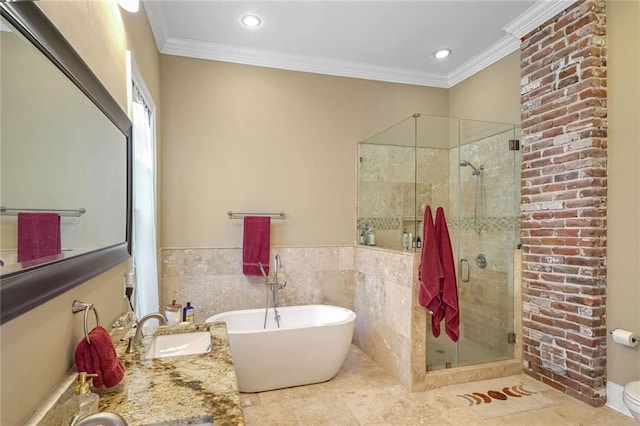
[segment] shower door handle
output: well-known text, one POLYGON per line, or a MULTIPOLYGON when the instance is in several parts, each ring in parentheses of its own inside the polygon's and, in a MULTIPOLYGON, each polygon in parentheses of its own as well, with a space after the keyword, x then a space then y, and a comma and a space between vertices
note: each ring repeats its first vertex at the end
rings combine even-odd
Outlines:
POLYGON ((460 277, 459 278, 461 282, 469 282, 470 280, 470 263, 468 259, 464 258, 463 258, 461 259, 460 260, 459 273, 460 277), (465 276, 464 270, 464 266, 466 263, 466 274, 465 276))

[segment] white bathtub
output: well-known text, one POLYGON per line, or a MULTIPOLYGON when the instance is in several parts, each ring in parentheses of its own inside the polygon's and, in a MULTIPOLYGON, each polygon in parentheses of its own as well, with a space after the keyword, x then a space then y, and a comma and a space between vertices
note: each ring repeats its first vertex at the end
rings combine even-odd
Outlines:
POLYGON ((280 318, 280 329, 276 326, 273 309, 268 310, 267 329, 263 329, 265 309, 240 310, 220 313, 208 318, 206 322, 222 321, 226 323, 234 365, 240 392, 256 392, 328 381, 335 376, 340 368, 348 352, 353 336, 356 314, 349 309, 327 305, 307 305, 277 308, 280 318))

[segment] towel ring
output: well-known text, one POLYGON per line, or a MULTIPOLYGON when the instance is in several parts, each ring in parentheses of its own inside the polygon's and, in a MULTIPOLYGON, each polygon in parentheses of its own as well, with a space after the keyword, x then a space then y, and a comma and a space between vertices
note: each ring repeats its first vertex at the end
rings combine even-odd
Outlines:
POLYGON ((88 318, 89 310, 92 310, 94 312, 96 320, 96 325, 99 326, 100 324, 99 317, 98 313, 93 304, 79 301, 74 299, 72 306, 72 312, 75 314, 79 312, 84 311, 84 329, 85 337, 88 343, 91 344, 89 337, 88 322, 88 318))

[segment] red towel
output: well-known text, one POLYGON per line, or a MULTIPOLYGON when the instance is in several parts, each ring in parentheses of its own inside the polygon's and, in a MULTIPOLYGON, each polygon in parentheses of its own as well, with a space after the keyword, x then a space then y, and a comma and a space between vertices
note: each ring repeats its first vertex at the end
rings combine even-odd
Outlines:
POLYGON ((60 216, 56 213, 18 213, 17 224, 18 222, 17 262, 27 262, 31 260, 38 259, 59 254, 61 250, 60 225, 60 216))
POLYGON ((438 206, 436 213, 435 230, 438 242, 438 248, 440 260, 442 264, 444 275, 441 280, 441 288, 442 306, 444 309, 445 331, 450 338, 456 343, 459 338, 459 327, 460 321, 459 316, 458 293, 455 266, 452 248, 443 208, 438 206))
POLYGON ((440 336, 440 322, 444 316, 444 309, 441 298, 441 279, 445 276, 439 255, 437 241, 432 214, 430 206, 426 206, 425 209, 423 225, 423 244, 420 263, 418 273, 420 284, 418 295, 418 301, 420 305, 432 313, 432 332, 435 337, 440 336))
POLYGON ((267 275, 269 274, 270 244, 270 226, 271 218, 267 216, 246 216, 244 220, 243 245, 243 275, 263 276, 257 262, 261 263, 267 275))
POLYGON ((90 344, 84 337, 79 343, 76 348, 75 355, 75 361, 78 372, 86 372, 90 374, 97 374, 97 377, 93 377, 93 386, 97 388, 104 386, 110 388, 121 382, 125 374, 124 366, 117 356, 116 352, 109 334, 103 327, 98 326, 90 331, 89 336, 90 344))

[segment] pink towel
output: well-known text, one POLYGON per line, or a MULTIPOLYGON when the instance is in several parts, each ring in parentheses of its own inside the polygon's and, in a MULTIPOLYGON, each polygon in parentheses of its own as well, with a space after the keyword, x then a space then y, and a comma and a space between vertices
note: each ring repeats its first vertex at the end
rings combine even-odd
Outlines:
POLYGON ((421 260, 418 271, 418 276, 420 283, 418 295, 418 301, 420 305, 432 313, 432 332, 435 337, 440 336, 440 322, 444 316, 444 308, 442 304, 441 293, 441 280, 444 276, 443 268, 440 259, 437 242, 437 238, 430 206, 426 206, 425 209, 423 227, 423 246, 421 256, 421 260))
POLYGON ((17 223, 18 223, 17 231, 18 235, 17 250, 17 262, 27 262, 31 260, 38 259, 59 254, 61 250, 60 225, 60 216, 56 213, 18 213, 17 223))
POLYGON ((97 388, 104 386, 111 388, 121 382, 125 375, 125 371, 124 366, 117 356, 116 352, 109 334, 103 327, 98 326, 90 331, 89 336, 90 344, 84 337, 79 343, 76 348, 75 355, 75 361, 78 372, 86 372, 90 374, 96 374, 99 376, 93 378, 93 386, 97 388))
POLYGON ((270 226, 271 218, 260 216, 246 216, 244 220, 243 245, 243 275, 263 276, 257 262, 261 263, 267 275, 269 274, 270 244, 270 226))
POLYGON ((435 230, 438 242, 438 248, 440 260, 445 274, 441 280, 441 290, 442 306, 444 309, 445 331, 450 338, 455 342, 459 340, 459 326, 460 322, 459 313, 457 284, 455 266, 452 248, 443 208, 438 206, 436 213, 435 230))

